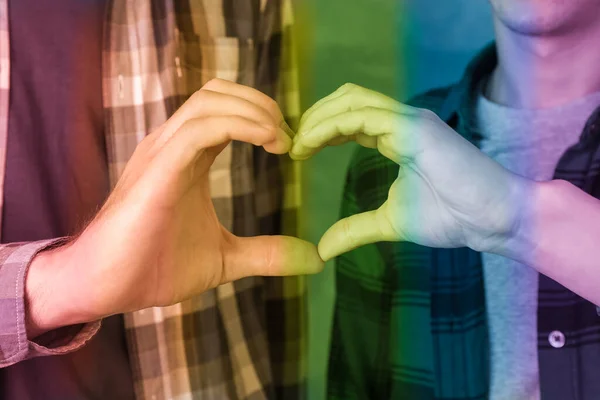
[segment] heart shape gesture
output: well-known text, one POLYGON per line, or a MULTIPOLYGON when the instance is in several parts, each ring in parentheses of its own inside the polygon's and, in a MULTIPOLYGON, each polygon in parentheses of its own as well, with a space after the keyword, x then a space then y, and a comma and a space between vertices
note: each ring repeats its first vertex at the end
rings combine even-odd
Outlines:
POLYGON ((276 102, 257 90, 234 83, 216 79, 209 82, 186 101, 171 118, 144 139, 133 154, 115 188, 101 210, 81 234, 70 243, 37 256, 29 270, 27 283, 29 311, 28 331, 31 337, 59 327, 92 321, 111 315, 150 307, 173 305, 214 287, 248 276, 279 276, 314 273, 322 270, 323 264, 314 245, 294 237, 276 236, 238 237, 227 230, 218 219, 211 196, 209 172, 218 154, 234 139, 262 147, 268 152, 285 155, 292 147, 291 131, 287 126, 276 102))
POLYGON ((520 221, 518 202, 529 191, 528 181, 510 172, 486 156, 437 117, 433 112, 404 105, 382 94, 351 84, 346 84, 332 94, 318 102, 304 114, 290 153, 296 161, 308 158, 327 145, 338 145, 352 140, 363 146, 377 149, 380 153, 400 166, 399 174, 389 191, 387 201, 379 208, 338 221, 324 234, 318 246, 321 259, 326 260, 363 245, 380 241, 408 241, 427 246, 449 248, 467 246, 480 251, 493 251, 511 238, 520 221))

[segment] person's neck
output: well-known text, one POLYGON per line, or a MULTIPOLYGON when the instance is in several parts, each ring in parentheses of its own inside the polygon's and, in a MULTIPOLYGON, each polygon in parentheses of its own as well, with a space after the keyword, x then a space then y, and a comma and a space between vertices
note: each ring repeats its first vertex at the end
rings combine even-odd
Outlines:
POLYGON ((515 108, 541 109, 559 106, 600 90, 600 53, 597 49, 600 38, 600 25, 581 32, 549 36, 529 36, 513 31, 497 21, 495 21, 498 58, 498 64, 488 82, 485 95, 494 102, 515 108))

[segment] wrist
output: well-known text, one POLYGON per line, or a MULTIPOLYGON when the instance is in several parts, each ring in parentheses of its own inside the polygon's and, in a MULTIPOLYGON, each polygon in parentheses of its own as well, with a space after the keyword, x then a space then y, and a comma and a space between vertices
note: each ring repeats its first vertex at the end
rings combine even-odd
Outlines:
POLYGON ((87 322, 94 320, 91 313, 86 311, 85 299, 80 299, 78 295, 82 289, 79 285, 71 249, 72 243, 68 243, 59 247, 42 251, 35 256, 28 268, 25 283, 26 327, 28 338, 34 338, 46 332, 62 327, 87 322))
POLYGON ((564 181, 554 180, 544 182, 526 181, 522 199, 516 206, 517 210, 515 221, 506 242, 496 253, 531 266, 535 265, 549 244, 547 239, 554 236, 549 230, 554 229, 552 221, 563 218, 564 210, 569 209, 565 203, 564 192, 569 190, 573 186, 564 181))
POLYGON ((535 222, 538 218, 536 214, 540 211, 539 206, 542 193, 546 191, 545 182, 539 182, 530 180, 516 175, 512 175, 510 188, 508 192, 508 196, 503 200, 504 206, 500 209, 505 210, 500 214, 506 216, 499 219, 505 221, 500 224, 501 230, 494 232, 498 240, 493 241, 491 246, 482 251, 501 255, 522 262, 533 249, 536 245, 533 240, 532 231, 534 228, 535 222))

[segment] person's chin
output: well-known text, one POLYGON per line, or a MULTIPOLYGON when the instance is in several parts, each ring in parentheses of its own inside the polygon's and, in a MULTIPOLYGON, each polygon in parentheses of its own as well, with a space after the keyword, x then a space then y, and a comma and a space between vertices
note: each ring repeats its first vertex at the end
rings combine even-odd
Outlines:
POLYGON ((562 23, 538 16, 536 16, 530 19, 522 16, 513 19, 507 18, 499 18, 500 22, 511 31, 528 36, 547 36, 559 33, 563 30, 567 29, 562 23))
MULTIPOLYGON (((494 14, 497 20, 503 25, 510 30, 523 35, 534 36, 546 36, 560 33, 573 28, 573 24, 577 21, 578 8, 574 6, 571 8, 562 6, 546 0, 542 2, 535 0, 492 0, 491 2, 494 9, 494 14)), ((573 4, 578 3, 574 0, 568 0, 574 2, 573 4)))

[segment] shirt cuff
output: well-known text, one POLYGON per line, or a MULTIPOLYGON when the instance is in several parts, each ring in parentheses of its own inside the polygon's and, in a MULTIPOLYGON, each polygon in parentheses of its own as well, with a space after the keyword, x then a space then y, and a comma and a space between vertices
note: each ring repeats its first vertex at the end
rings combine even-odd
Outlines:
POLYGON ((25 311, 25 279, 29 265, 34 257, 41 251, 50 249, 65 243, 67 238, 56 239, 27 243, 17 243, 0 245, 0 367, 4 367, 14 364, 23 360, 40 356, 65 354, 77 350, 86 344, 98 331, 100 327, 100 321, 82 325, 62 328, 43 334, 34 341, 27 337, 25 311))

